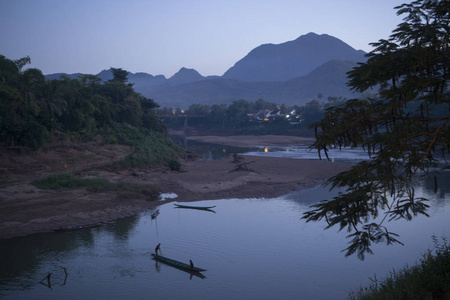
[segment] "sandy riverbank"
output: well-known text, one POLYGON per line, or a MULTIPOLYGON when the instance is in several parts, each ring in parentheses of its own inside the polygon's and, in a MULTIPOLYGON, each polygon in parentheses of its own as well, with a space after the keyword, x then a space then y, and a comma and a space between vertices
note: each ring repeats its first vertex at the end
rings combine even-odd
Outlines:
MULTIPOLYGON (((111 181, 121 181, 145 183, 156 185, 163 192, 177 193, 177 202, 228 198, 269 197, 280 196, 298 188, 315 186, 341 171, 348 169, 349 165, 325 161, 303 160, 249 156, 242 156, 240 163, 246 163, 247 170, 234 171, 239 164, 231 158, 215 161, 182 161, 182 167, 180 172, 169 171, 165 166, 136 170, 108 171, 101 167, 104 163, 99 157, 119 157, 126 154, 126 149, 111 149, 102 154, 95 145, 91 148, 66 151, 56 149, 42 154, 36 154, 24 160, 26 165, 20 163, 21 159, 15 157, 12 164, 5 154, 2 158, 1 174, 5 179, 0 190, 0 238, 7 238, 41 232, 51 231, 55 228, 78 226, 108 221, 121 217, 135 214, 155 207, 162 203, 151 199, 121 199, 112 193, 89 193, 83 189, 59 191, 41 190, 32 185, 33 180, 51 173, 57 173, 63 171, 71 171, 81 176, 88 176, 86 170, 96 170, 96 176, 103 177, 111 181), (66 163, 72 156, 74 168, 66 163), (23 171, 18 171, 18 166, 22 167, 23 171), (93 158, 93 151, 98 156, 93 158)), ((203 141, 232 145, 263 145, 270 146, 269 141, 278 145, 291 145, 300 143, 296 137, 248 137, 202 137, 203 141)))

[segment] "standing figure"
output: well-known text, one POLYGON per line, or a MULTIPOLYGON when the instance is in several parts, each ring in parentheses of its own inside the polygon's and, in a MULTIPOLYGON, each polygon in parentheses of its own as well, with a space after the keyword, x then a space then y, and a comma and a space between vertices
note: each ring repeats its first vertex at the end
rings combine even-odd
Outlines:
POLYGON ((156 246, 155 250, 155 254, 158 255, 158 249, 161 254, 162 254, 160 247, 161 244, 160 243, 156 246))

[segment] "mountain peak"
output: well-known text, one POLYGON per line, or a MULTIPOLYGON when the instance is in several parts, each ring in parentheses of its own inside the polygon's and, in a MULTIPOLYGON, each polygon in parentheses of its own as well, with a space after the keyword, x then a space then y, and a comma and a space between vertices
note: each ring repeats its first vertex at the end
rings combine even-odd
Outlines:
POLYGON ((246 56, 224 73, 223 77, 233 79, 237 79, 245 81, 284 81, 308 74, 318 66, 330 60, 348 60, 358 62, 365 61, 364 52, 355 50, 350 46, 337 38, 326 34, 319 35, 315 33, 311 32, 296 39, 280 44, 265 44, 255 48, 246 56))
POLYGON ((201 74, 194 69, 190 69, 183 67, 179 70, 179 71, 172 76, 168 81, 172 84, 175 85, 189 83, 201 80, 205 79, 204 78, 201 74))

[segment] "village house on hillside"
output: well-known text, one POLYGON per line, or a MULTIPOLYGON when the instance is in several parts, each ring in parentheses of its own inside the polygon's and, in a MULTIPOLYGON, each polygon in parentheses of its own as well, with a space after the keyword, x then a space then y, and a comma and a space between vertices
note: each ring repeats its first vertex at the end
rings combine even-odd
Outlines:
POLYGON ((247 114, 251 122, 252 121, 263 122, 267 122, 272 121, 278 118, 284 118, 288 120, 292 124, 300 124, 301 122, 301 115, 299 112, 298 115, 295 109, 294 109, 287 113, 282 113, 280 109, 271 110, 267 109, 262 109, 255 113, 249 113, 247 114))

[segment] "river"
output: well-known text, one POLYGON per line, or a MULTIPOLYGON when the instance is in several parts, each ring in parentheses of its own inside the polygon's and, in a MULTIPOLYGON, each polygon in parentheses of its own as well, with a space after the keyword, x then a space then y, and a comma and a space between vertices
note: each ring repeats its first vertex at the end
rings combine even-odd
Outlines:
MULTIPOLYGON (((155 219, 151 218, 151 210, 132 217, 120 219, 97 227, 67 232, 39 234, 0 241, 0 298, 5 299, 232 299, 346 299, 349 292, 370 283, 375 276, 379 281, 391 271, 417 262, 426 251, 434 247, 432 236, 448 238, 450 230, 450 186, 443 186, 435 195, 433 182, 422 181, 416 185, 416 195, 430 197, 430 218, 420 216, 410 221, 401 221, 389 223, 389 229, 399 234, 399 239, 406 245, 374 245, 374 254, 361 261, 355 256, 345 258, 341 250, 347 247, 346 232, 338 232, 334 229, 324 230, 325 223, 307 223, 299 219, 309 206, 334 195, 321 187, 301 190, 278 198, 228 199, 194 202, 189 205, 215 206, 214 211, 207 211, 177 208, 165 199, 158 208, 160 213, 155 219), (151 255, 157 243, 161 243, 162 255, 185 262, 193 261, 196 266, 208 270, 200 277, 152 260, 151 255), (49 282, 44 278, 52 272, 49 282)), ((275 148, 267 150, 263 148, 252 149, 252 154, 297 156, 307 150, 301 147, 285 149, 275 148)), ((350 156, 344 156, 335 158, 347 160, 350 156)))

